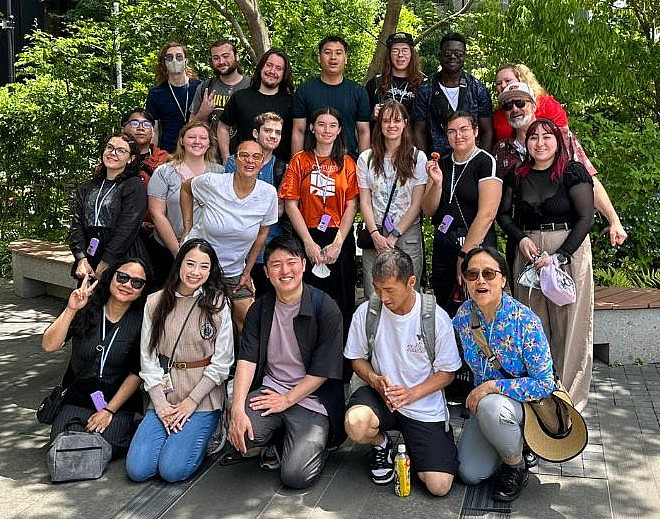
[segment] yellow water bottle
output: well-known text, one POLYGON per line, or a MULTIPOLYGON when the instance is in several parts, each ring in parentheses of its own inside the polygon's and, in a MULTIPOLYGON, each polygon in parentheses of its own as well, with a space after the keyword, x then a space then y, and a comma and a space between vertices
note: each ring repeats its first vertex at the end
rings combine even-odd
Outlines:
POLYGON ((407 454, 405 444, 398 444, 398 452, 394 460, 395 482, 395 493, 400 497, 406 497, 410 495, 411 491, 410 462, 409 456, 407 454))

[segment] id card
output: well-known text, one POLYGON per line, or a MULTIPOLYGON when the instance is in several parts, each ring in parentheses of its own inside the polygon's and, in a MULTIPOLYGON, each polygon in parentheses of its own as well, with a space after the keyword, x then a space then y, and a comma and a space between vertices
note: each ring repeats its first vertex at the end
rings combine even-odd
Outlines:
POLYGON ((331 221, 331 216, 327 214, 323 214, 320 219, 320 221, 317 227, 317 229, 321 231, 321 232, 325 232, 327 229, 331 221))
POLYGON ((443 217, 443 218, 441 222, 438 226, 438 231, 444 234, 449 230, 449 228, 453 221, 453 217, 448 214, 443 217))
POLYGON ((99 239, 95 237, 94 237, 90 239, 90 241, 88 247, 86 251, 89 256, 95 256, 99 243, 99 239))
POLYGON ((391 233, 394 229, 395 227, 393 222, 390 216, 387 216, 384 221, 384 226, 388 233, 391 233))
POLYGON ((105 400, 103 392, 100 390, 90 394, 90 396, 97 412, 107 407, 107 403, 105 400))
POLYGON ((174 391, 174 389, 170 373, 168 372, 163 375, 162 379, 162 383, 165 395, 166 394, 168 394, 174 391))

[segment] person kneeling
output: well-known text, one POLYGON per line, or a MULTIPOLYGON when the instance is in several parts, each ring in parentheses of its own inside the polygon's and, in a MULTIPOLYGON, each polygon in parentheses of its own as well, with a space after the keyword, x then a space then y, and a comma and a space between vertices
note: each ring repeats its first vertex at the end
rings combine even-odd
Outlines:
POLYGON ((411 257, 398 248, 383 251, 375 258, 372 270, 376 298, 359 305, 352 321, 344 356, 352 361, 353 370, 368 384, 356 390, 350 398, 344 425, 349 437, 357 443, 371 444, 371 473, 374 484, 387 484, 394 478, 392 442, 386 431, 395 429, 401 431, 410 454, 412 467, 431 493, 440 497, 448 493, 458 468, 457 453, 443 390, 454 378, 454 372, 462 366, 449 317, 432 298, 414 291, 415 279, 411 257), (370 326, 372 310, 380 314, 370 326))
POLYGON ((342 317, 337 305, 327 294, 302 282, 305 267, 304 250, 297 238, 280 236, 273 239, 266 248, 264 258, 266 274, 275 289, 260 297, 249 309, 243 329, 233 390, 229 440, 242 453, 253 447, 267 445, 280 430, 285 434, 281 457, 281 479, 284 485, 297 489, 309 487, 319 477, 326 458, 326 447, 340 444, 344 438, 342 420, 344 410, 342 378, 342 317))

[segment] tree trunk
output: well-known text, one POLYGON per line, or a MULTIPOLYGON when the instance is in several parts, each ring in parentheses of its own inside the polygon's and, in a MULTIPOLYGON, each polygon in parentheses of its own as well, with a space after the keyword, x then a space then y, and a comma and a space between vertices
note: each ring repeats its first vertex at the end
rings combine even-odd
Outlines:
POLYGON ((233 0, 246 19, 249 29, 251 46, 254 53, 253 57, 256 62, 271 46, 268 28, 266 27, 259 5, 258 0, 233 0))
POLYGON ((403 0, 392 0, 387 2, 387 8, 383 24, 377 40, 375 51, 363 80, 364 84, 382 69, 382 64, 387 52, 386 44, 386 40, 389 35, 396 31, 401 11, 403 4, 403 0))

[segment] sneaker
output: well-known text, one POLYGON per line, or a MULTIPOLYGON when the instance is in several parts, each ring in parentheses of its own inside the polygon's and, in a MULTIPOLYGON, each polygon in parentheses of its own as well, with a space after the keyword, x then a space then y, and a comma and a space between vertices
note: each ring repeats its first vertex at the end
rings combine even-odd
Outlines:
POLYGON ((275 445, 269 445, 260 453, 260 468, 264 470, 278 470, 281 466, 281 462, 279 454, 275 445))
POLYGON ((527 469, 537 466, 538 462, 538 458, 536 454, 524 443, 523 450, 523 456, 527 469))
POLYGON ((518 498, 528 481, 528 470, 523 461, 520 465, 514 466, 503 464, 496 480, 492 496, 494 500, 498 501, 511 502, 518 498))
POLYGON ((228 427, 226 421, 226 412, 223 412, 214 432, 209 440, 206 450, 206 455, 210 456, 221 451, 225 445, 227 438, 227 433, 228 427))
POLYGON ((387 443, 385 447, 371 445, 371 472, 372 480, 375 484, 382 485, 388 484, 393 480, 394 476, 393 449, 391 439, 387 435, 387 443))

